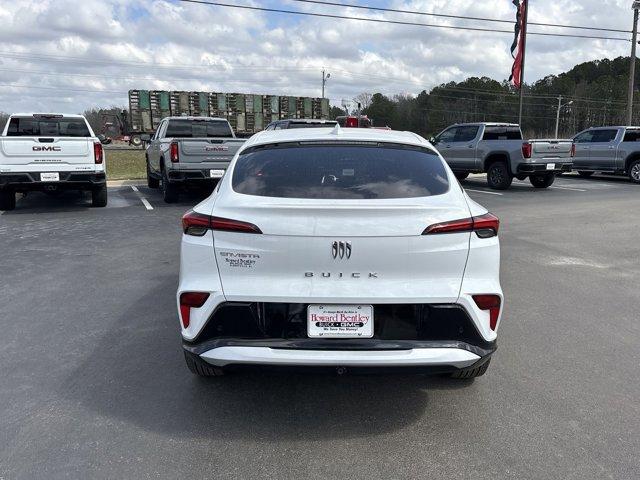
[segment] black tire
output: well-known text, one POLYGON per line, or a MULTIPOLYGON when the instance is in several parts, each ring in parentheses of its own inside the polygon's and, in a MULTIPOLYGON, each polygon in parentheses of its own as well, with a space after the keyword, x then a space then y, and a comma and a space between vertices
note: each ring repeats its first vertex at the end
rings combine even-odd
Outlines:
POLYGON ((15 209, 16 201, 16 193, 11 190, 0 190, 0 210, 9 211, 15 209))
POLYGON ((633 183, 640 184, 640 159, 634 161, 629 165, 628 174, 630 179, 633 183))
POLYGON ((222 369, 209 365, 198 357, 184 350, 184 355, 186 364, 191 373, 198 376, 203 377, 210 377, 223 376, 224 372, 222 369))
POLYGON ((587 178, 591 177, 594 173, 595 172, 589 171, 579 171, 577 172, 580 177, 587 178))
POLYGON ((106 184, 91 191, 92 201, 92 207, 97 208, 106 207, 108 199, 107 188, 106 184))
POLYGON ((162 173, 161 189, 165 203, 174 203, 178 202, 179 198, 178 186, 168 180, 165 169, 162 173))
POLYGON ((130 139, 130 144, 134 146, 141 146, 143 142, 142 141, 141 137, 138 135, 133 135, 130 139))
POLYGON ((148 187, 154 189, 158 189, 160 186, 160 180, 157 178, 152 176, 149 166, 148 161, 146 163, 146 167, 147 183, 148 187))
POLYGON ((459 180, 461 181, 465 179, 469 176, 469 173, 467 172, 454 172, 455 177, 459 180))
POLYGON ((461 369, 451 374, 451 378, 460 379, 470 379, 479 377, 485 374, 490 364, 491 359, 488 359, 486 362, 479 366, 474 368, 461 369))
POLYGON ((529 178, 531 184, 536 188, 547 188, 553 184, 555 180, 555 174, 552 173, 550 174, 531 175, 529 178))
POLYGON ((513 178, 509 171, 506 163, 502 161, 498 161, 491 164, 487 170, 487 181, 489 188, 497 190, 505 190, 512 184, 513 178))

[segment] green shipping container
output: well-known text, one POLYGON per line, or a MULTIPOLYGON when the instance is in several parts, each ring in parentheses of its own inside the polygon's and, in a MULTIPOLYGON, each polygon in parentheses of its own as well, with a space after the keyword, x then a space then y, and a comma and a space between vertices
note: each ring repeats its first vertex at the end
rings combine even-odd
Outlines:
POLYGON ((169 92, 167 91, 161 91, 158 96, 159 100, 160 109, 164 111, 169 111, 170 109, 169 92))
MULTIPOLYGON (((246 109, 246 102, 245 95, 241 94, 236 94, 236 105, 235 107, 237 112, 242 113, 244 113, 246 109)), ((240 124, 240 119, 239 122, 240 124)))
POLYGON ((270 99, 270 105, 271 113, 276 114, 280 113, 279 112, 279 97, 277 96, 271 96, 270 99))
POLYGON ((288 97, 288 115, 292 118, 296 118, 296 109, 297 97, 288 97))
POLYGON ((210 115, 209 114, 208 94, 205 92, 200 92, 199 95, 199 100, 200 114, 206 116, 210 115))
POLYGON ((150 109, 150 98, 149 91, 145 90, 140 90, 139 93, 139 108, 142 110, 146 109, 150 109))
POLYGON ((304 98, 304 118, 312 118, 312 99, 310 98, 304 98))
POLYGON ((261 95, 254 95, 253 98, 253 110, 257 115, 257 113, 261 113, 263 110, 263 99, 261 95))
POLYGON ((217 107, 219 111, 226 111, 227 109, 227 103, 226 94, 222 93, 218 93, 220 94, 217 94, 217 107))

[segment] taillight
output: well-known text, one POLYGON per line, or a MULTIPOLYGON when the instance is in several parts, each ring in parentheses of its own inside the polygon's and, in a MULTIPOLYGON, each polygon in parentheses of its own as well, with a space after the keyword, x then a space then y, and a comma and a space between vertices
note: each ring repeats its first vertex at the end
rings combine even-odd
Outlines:
POLYGON ((576 156, 576 144, 574 143, 572 143, 571 152, 571 156, 572 158, 576 156))
POLYGON ((488 311, 490 316, 490 329, 495 331, 500 312, 501 302, 500 296, 496 295, 486 294, 480 295, 471 295, 474 301, 479 308, 484 311, 488 311))
POLYGON ((184 214, 182 218, 182 223, 183 233, 194 236, 203 236, 211 226, 211 216, 199 213, 192 210, 190 210, 184 214))
POLYGON ((500 223, 498 217, 490 213, 484 215, 434 224, 428 227, 424 230, 423 235, 432 234, 452 233, 469 232, 474 231, 479 238, 490 238, 496 236, 498 233, 500 223))
POLYGON ((346 120, 345 127, 348 127, 355 128, 359 127, 358 122, 358 118, 356 117, 348 117, 346 120))
POLYGON ((102 143, 96 142, 94 144, 94 160, 95 164, 102 164, 103 162, 103 155, 104 155, 102 143))
POLYGON ((180 314, 182 322, 184 328, 188 328, 190 324, 190 318, 191 308, 198 308, 202 307, 210 295, 208 292, 185 292, 180 295, 179 301, 180 305, 180 314))
POLYGON ((173 141, 170 145, 170 158, 171 162, 175 163, 179 161, 179 154, 178 143, 173 141))
POLYGON ((532 145, 530 142, 526 142, 522 144, 522 153, 524 158, 526 159, 531 158, 532 154, 532 145))
POLYGON ((255 225, 247 222, 206 215, 191 210, 183 215, 182 222, 183 232, 188 235, 197 236, 204 236, 208 229, 220 231, 224 231, 244 233, 261 234, 261 230, 255 225))

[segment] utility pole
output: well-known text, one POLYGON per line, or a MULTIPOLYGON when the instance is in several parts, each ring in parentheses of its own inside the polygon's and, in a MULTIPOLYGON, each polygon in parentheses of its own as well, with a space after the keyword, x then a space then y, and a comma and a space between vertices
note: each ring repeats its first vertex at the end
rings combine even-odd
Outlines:
POLYGON ((322 97, 320 98, 325 98, 325 88, 326 82, 330 77, 331 76, 328 72, 325 76, 325 71, 323 68, 322 73, 322 97))
POLYGON ((626 125, 631 127, 632 123, 635 78, 635 71, 636 53, 637 37, 640 1, 634 1, 632 5, 634 12, 633 30, 630 63, 629 83, 628 92, 627 120, 626 125))
POLYGON ((558 103, 556 120, 555 131, 555 137, 557 140, 559 133, 559 129, 560 113, 562 108, 570 105, 574 102, 573 101, 569 101, 569 102, 563 105, 562 102, 562 98, 561 94, 558 98, 558 103))
MULTIPOLYGON (((522 40, 522 57, 521 61, 520 84, 519 112, 519 124, 522 129, 522 115, 523 111, 524 91, 524 75, 525 67, 526 45, 527 34, 528 14, 528 8, 529 4, 528 0, 523 0, 525 5, 521 36, 522 40)), ((635 3, 640 3, 639 1, 635 3)))

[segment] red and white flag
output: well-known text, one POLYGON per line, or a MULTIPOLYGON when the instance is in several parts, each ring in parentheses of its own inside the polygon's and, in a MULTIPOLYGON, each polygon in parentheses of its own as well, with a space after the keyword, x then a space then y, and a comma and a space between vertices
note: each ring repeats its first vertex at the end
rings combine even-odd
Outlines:
POLYGON ((514 29, 515 36, 511 48, 511 54, 514 59, 511 73, 509 80, 518 90, 521 86, 522 80, 522 63, 524 52, 524 36, 526 33, 526 27, 524 24, 526 16, 525 14, 528 2, 527 0, 512 0, 512 3, 517 7, 516 22, 514 29))

